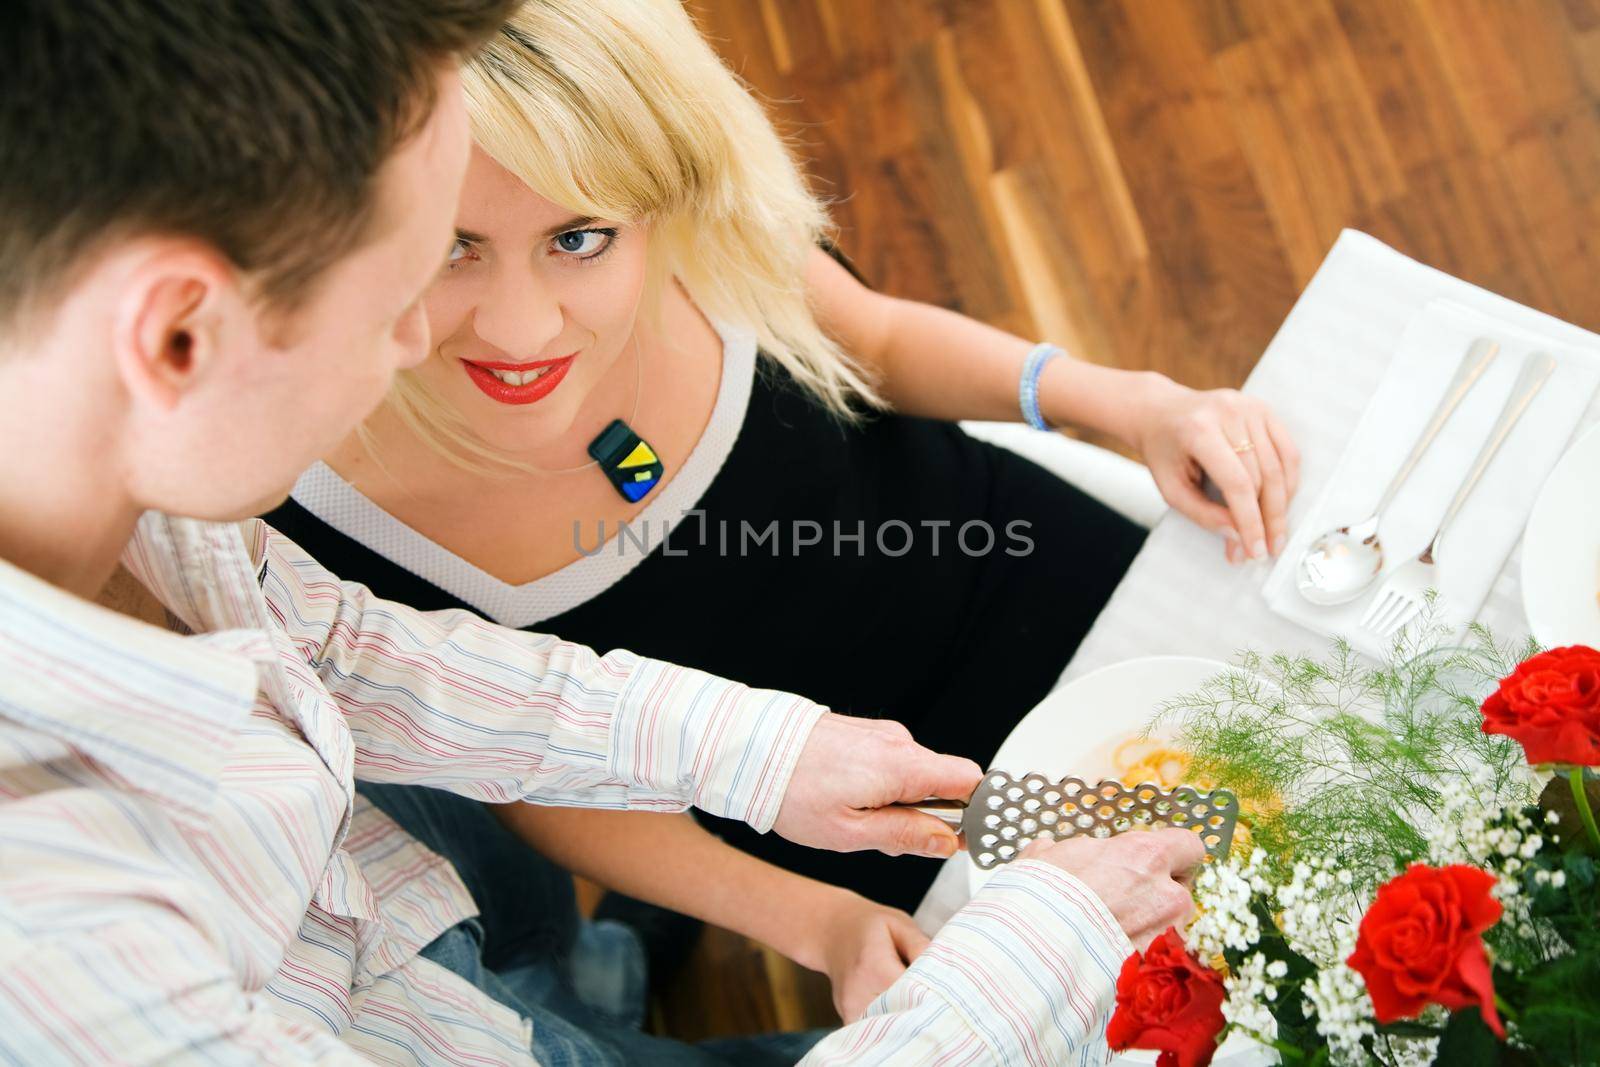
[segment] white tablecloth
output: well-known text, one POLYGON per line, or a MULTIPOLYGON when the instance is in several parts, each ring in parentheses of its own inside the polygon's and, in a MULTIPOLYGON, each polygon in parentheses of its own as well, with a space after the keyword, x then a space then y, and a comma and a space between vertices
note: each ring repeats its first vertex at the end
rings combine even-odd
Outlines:
MULTIPOLYGON (((1269 401, 1297 441, 1303 456, 1301 488, 1290 510, 1291 530, 1321 491, 1397 347, 1407 324, 1431 299, 1446 297, 1585 347, 1600 343, 1599 337, 1405 257, 1369 235, 1347 230, 1341 235, 1242 388, 1269 401)), ((1329 640, 1270 611, 1260 592, 1271 565, 1267 561, 1228 566, 1215 537, 1170 511, 1158 524, 1061 678, 1065 682, 1111 663, 1145 655, 1182 654, 1228 660, 1243 649, 1315 654, 1326 649, 1329 640)), ((1493 586, 1477 618, 1503 639, 1521 638, 1529 632, 1520 600, 1520 542, 1493 586)), ((960 854, 946 864, 917 912, 918 924, 931 933, 967 900, 966 857, 960 854)), ((1600 419, 1600 399, 1594 399, 1573 437, 1600 419)), ((1528 472, 1542 481, 1549 471, 1528 472)))

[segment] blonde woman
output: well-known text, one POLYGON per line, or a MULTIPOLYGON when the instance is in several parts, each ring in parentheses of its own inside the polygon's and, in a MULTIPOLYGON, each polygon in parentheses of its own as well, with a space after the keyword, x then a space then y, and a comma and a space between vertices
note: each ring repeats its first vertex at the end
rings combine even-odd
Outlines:
MULTIPOLYGON (((464 72, 475 139, 451 263, 426 300, 435 348, 356 437, 305 476, 272 522, 339 572, 414 606, 470 608, 499 622, 696 666, 755 685, 802 692, 840 711, 899 719, 927 746, 985 761, 1018 718, 1047 693, 1140 545, 1143 531, 1031 463, 963 435, 953 419, 1014 419, 1107 432, 1144 457, 1170 504, 1224 537, 1230 558, 1263 557, 1280 546, 1298 458, 1279 422, 1258 402, 1230 391, 1196 392, 1157 375, 1099 368, 947 311, 876 294, 821 250, 828 219, 762 109, 708 47, 676 0, 533 0, 464 72), (1225 505, 1200 493, 1202 473, 1223 488, 1225 505)), ((769 938, 847 986, 864 958, 871 976, 840 1001, 848 1016, 918 947, 905 923, 862 899, 913 908, 937 867, 929 860, 810 852, 719 825, 729 844, 842 890, 752 867, 685 818, 526 809, 502 816, 553 860, 607 884, 769 938)))

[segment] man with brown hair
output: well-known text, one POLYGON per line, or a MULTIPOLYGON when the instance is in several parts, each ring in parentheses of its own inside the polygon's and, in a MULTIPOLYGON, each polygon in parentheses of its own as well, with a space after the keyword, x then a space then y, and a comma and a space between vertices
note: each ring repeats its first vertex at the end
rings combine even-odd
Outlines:
MULTIPOLYGON (((503 19, 513 0, 11 0, 0 10, 0 1063, 296 1062, 525 1063, 541 1048, 565 1056, 560 1022, 539 1023, 499 994, 492 974, 465 979, 429 956, 444 935, 469 929, 476 907, 451 865, 408 838, 353 791, 355 779, 426 784, 481 799, 678 810, 691 804, 818 847, 950 852, 954 840, 932 818, 891 806, 929 796, 967 796, 980 771, 968 761, 934 755, 896 727, 828 714, 801 697, 760 691, 620 651, 605 656, 540 635, 506 631, 463 613, 420 614, 342 582, 261 523, 238 521, 280 500, 302 467, 340 440, 380 399, 394 371, 424 358, 430 343, 419 300, 453 242, 452 218, 469 144, 455 66, 503 19), (91 604, 120 560, 163 603, 183 633, 173 633, 91 604)), ((1181 911, 1188 899, 1169 875, 1193 857, 1176 845, 1118 868, 1114 852, 1050 850, 983 898, 991 916, 935 945, 1044 932, 1040 967, 1092 966, 1098 1007, 1030 1042, 1092 1050, 1104 1023, 1107 959, 1181 911), (1085 884, 1103 886, 1109 871, 1131 886, 1109 909, 1085 884)), ((898 986, 882 1015, 836 1037, 823 1055, 848 1058, 885 1045, 929 1051, 928 972, 952 981, 949 962, 898 986)), ((1019 1004, 1036 1021, 1065 1016, 1055 1010, 1070 988, 1019 1004)), ((1037 985, 1011 962, 1012 988, 1037 985)))

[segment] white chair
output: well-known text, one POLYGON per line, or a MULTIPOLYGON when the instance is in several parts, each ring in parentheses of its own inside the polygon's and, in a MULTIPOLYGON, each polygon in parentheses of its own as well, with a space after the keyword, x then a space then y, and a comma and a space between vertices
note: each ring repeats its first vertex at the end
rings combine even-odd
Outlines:
POLYGON ((1149 529, 1166 512, 1167 506, 1145 466, 1109 450, 1056 433, 1041 432, 1021 423, 987 422, 961 422, 961 427, 971 436, 1011 450, 1039 464, 1141 526, 1149 529))

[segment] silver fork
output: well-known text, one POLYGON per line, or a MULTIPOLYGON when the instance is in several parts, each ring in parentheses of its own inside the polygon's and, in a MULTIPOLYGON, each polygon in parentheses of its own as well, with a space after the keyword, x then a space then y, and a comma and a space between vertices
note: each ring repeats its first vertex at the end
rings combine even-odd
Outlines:
POLYGON ((1528 358, 1510 395, 1473 464, 1451 502, 1434 536, 1420 554, 1391 573, 1361 620, 1361 626, 1378 637, 1386 639, 1395 635, 1423 609, 1428 589, 1436 586, 1436 554, 1441 537, 1456 517, 1504 441, 1553 372, 1557 364, 1554 358, 1544 353, 1535 353, 1528 358))

